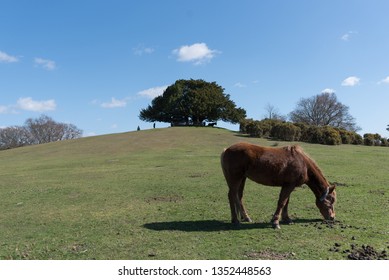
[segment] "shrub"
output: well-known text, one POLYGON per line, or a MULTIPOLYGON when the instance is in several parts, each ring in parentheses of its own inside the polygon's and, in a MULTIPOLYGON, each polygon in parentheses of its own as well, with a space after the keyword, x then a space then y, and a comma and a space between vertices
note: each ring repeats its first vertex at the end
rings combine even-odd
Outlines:
POLYGON ((239 129, 240 133, 246 134, 248 133, 247 131, 247 127, 248 123, 253 121, 253 119, 245 119, 240 121, 240 125, 239 129))
POLYGON ((353 140, 353 137, 352 132, 342 129, 337 129, 338 132, 341 138, 342 144, 351 144, 353 140))
POLYGON ((382 138, 379 134, 373 134, 369 133, 362 136, 353 131, 349 131, 344 129, 327 126, 319 126, 309 125, 302 123, 294 123, 271 119, 265 119, 260 121, 256 121, 252 119, 246 119, 240 122, 240 132, 248 134, 253 137, 270 137, 284 141, 298 141, 318 144, 333 145, 347 144, 377 146, 389 146, 389 139, 382 138))
POLYGON ((323 127, 321 127, 322 136, 322 140, 321 144, 332 145, 340 145, 342 142, 341 136, 337 130, 331 127, 327 126, 323 127))
POLYGON ((363 140, 362 136, 356 133, 354 133, 354 138, 352 143, 351 144, 357 145, 361 145, 363 144, 363 140))
POLYGON ((388 139, 384 138, 381 138, 381 146, 386 147, 388 147, 389 145, 388 139))
POLYGON ((269 119, 265 119, 260 121, 259 122, 259 127, 261 128, 264 137, 270 137, 273 127, 283 122, 279 120, 269 119))
POLYGON ((314 126, 307 126, 302 132, 302 134, 300 139, 305 142, 312 143, 321 144, 323 140, 322 139, 323 137, 322 132, 320 127, 314 126))
POLYGON ((258 121, 252 121, 254 122, 250 122, 246 127, 247 132, 250 136, 255 137, 261 137, 263 136, 263 132, 258 121))
POLYGON ((259 121, 258 121, 251 119, 246 119, 240 122, 240 132, 243 133, 248 134, 253 137, 268 137, 271 135, 271 131, 273 127, 277 124, 282 122, 278 120, 273 120, 267 119, 259 121))
POLYGON ((361 136, 355 132, 351 131, 348 131, 344 129, 335 128, 339 132, 342 142, 342 144, 351 144, 358 145, 363 144, 363 140, 361 136))
POLYGON ((298 141, 300 140, 301 130, 299 127, 289 122, 284 122, 286 123, 279 123, 272 127, 271 133, 271 137, 273 137, 280 140, 287 141, 298 141))
POLYGON ((263 133, 263 132, 260 126, 260 121, 256 121, 252 119, 246 119, 240 122, 240 132, 243 133, 248 134, 253 137, 262 137, 263 133))
POLYGON ((364 134, 363 139, 363 141, 364 145, 369 146, 373 146, 374 144, 374 135, 372 134, 364 134))
POLYGON ((364 145, 371 146, 379 146, 381 145, 381 141, 382 137, 378 134, 366 133, 363 137, 363 141, 364 145))
POLYGON ((301 133, 300 141, 302 141, 310 143, 330 145, 338 145, 342 143, 342 139, 340 135, 339 131, 334 128, 327 126, 322 127, 314 126, 308 126, 299 124, 298 127, 302 128, 301 133))

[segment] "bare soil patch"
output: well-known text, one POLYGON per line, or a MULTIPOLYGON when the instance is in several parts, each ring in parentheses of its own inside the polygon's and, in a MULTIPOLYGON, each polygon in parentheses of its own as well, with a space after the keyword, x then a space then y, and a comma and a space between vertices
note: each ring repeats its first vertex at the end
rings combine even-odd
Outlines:
POLYGON ((254 252, 249 252, 245 254, 246 257, 250 259, 255 259, 274 260, 286 260, 294 257, 296 254, 292 252, 290 253, 282 253, 276 252, 269 250, 262 250, 264 251, 254 252))

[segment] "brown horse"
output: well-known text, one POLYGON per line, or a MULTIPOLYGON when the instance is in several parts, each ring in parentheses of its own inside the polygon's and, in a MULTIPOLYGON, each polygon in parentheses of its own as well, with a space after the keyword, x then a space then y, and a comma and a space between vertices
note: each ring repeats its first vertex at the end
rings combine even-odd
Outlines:
POLYGON ((272 219, 273 228, 280 228, 279 221, 282 212, 282 221, 286 223, 293 223, 288 214, 288 205, 291 192, 298 186, 305 184, 309 186, 316 198, 316 204, 324 218, 332 221, 335 217, 334 205, 336 198, 335 186, 331 186, 325 178, 316 163, 298 146, 290 146, 278 148, 267 147, 263 147, 247 143, 240 143, 232 145, 221 154, 221 164, 225 178, 229 188, 228 196, 231 210, 232 223, 239 224, 239 216, 243 221, 250 222, 252 221, 248 215, 242 200, 246 177, 260 184, 271 186, 282 186, 279 198, 277 208, 272 219))

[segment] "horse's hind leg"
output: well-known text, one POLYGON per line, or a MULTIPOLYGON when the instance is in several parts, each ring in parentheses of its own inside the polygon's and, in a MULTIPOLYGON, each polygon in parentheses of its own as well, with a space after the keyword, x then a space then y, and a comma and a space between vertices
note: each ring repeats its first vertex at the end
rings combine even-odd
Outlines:
POLYGON ((234 184, 229 184, 229 189, 228 196, 231 212, 231 222, 234 224, 239 224, 240 222, 238 216, 239 218, 240 210, 240 206, 238 194, 238 189, 236 185, 234 184))
POLYGON ((251 218, 248 215, 243 203, 243 195, 245 184, 246 178, 244 177, 241 182, 241 183, 239 187, 239 196, 240 210, 241 218, 243 222, 252 222, 251 218))
POLYGON ((243 176, 242 178, 238 178, 233 180, 228 180, 229 191, 228 196, 230 205, 231 213, 231 222, 234 224, 239 224, 240 222, 240 218, 245 219, 246 219, 247 215, 241 202, 241 200, 243 193, 241 190, 244 185, 245 178, 243 176))

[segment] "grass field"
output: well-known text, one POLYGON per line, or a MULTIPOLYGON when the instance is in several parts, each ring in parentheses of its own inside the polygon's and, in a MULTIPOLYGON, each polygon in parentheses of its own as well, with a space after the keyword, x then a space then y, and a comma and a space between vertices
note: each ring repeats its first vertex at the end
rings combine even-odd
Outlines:
MULTIPOLYGON (((167 128, 119 134, 108 135, 20 148, 0 152, 0 259, 346 259, 349 253, 369 245, 384 258, 389 245, 389 148, 344 145, 340 146, 326 146, 301 143, 306 152, 313 156, 330 182, 337 182, 338 201, 336 205, 337 223, 330 225, 323 223, 312 192, 305 186, 292 193, 289 212, 295 220, 294 225, 281 225, 282 230, 274 230, 269 222, 275 209, 280 189, 258 185, 248 180, 245 192, 245 199, 249 214, 256 222, 249 224, 243 224, 239 230, 231 226, 226 184, 221 171, 219 157, 223 148, 240 141, 245 141, 270 146, 276 142, 261 139, 247 138, 227 130, 214 128, 167 128)), ((281 141, 280 146, 290 144, 281 141)))

